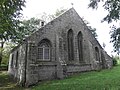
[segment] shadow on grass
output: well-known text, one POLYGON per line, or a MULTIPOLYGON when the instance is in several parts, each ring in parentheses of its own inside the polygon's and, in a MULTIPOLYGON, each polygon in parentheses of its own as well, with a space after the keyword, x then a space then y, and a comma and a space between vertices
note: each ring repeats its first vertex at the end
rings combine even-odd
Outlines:
POLYGON ((0 71, 0 90, 29 90, 31 89, 26 89, 17 85, 17 83, 15 83, 13 79, 11 79, 9 75, 8 76, 7 71, 0 71))

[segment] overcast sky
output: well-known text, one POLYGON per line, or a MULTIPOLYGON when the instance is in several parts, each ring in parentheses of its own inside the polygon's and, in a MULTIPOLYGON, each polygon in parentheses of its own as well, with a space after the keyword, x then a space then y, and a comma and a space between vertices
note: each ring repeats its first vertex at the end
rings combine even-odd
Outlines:
POLYGON ((98 35, 98 41, 99 41, 101 45, 103 45, 103 41, 106 45, 105 49, 109 55, 111 55, 111 51, 113 50, 112 44, 108 42, 110 42, 110 34, 109 36, 110 29, 110 25, 107 24, 107 22, 101 23, 101 21, 105 16, 108 13, 102 8, 98 8, 98 10, 93 10, 89 8, 88 10, 88 8, 89 0, 26 0, 26 8, 23 9, 23 14, 25 18, 37 17, 44 12, 48 14, 54 14, 57 8, 58 9, 62 7, 67 8, 68 8, 68 9, 72 7, 74 7, 74 8, 80 16, 80 17, 84 17, 85 20, 89 21, 91 26, 97 29, 97 31, 96 31, 98 35), (73 5, 70 4, 73 3, 73 5))

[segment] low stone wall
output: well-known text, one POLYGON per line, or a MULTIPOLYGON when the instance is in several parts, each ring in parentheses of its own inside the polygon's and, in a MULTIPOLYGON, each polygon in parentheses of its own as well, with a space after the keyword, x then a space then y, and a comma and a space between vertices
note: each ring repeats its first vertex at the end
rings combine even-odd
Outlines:
POLYGON ((67 65, 67 69, 66 72, 67 70, 67 75, 73 75, 74 73, 78 73, 82 72, 91 71, 92 70, 91 65, 91 64, 87 64, 83 65, 67 65))
POLYGON ((37 79, 42 80, 48 80, 55 79, 57 77, 56 72, 56 65, 39 65, 38 68, 38 73, 39 71, 38 76, 39 78, 37 79))
POLYGON ((68 72, 72 72, 81 71, 79 72, 83 71, 87 71, 92 69, 91 68, 90 64, 85 64, 87 65, 69 65, 68 64, 67 69, 68 72))

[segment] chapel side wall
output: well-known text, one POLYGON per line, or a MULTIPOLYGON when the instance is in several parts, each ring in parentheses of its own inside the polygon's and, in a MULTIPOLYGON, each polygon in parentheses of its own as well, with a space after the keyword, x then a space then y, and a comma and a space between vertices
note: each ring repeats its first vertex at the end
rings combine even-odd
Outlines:
POLYGON ((43 27, 45 28, 39 28, 41 29, 28 38, 28 50, 27 54, 28 52, 27 57, 28 57, 27 60, 27 65, 26 80, 26 86, 27 86, 37 83, 38 81, 45 80, 55 79, 56 77, 56 44, 55 35, 54 31, 52 27, 54 27, 50 24, 46 26, 43 27), (51 47, 51 54, 50 61, 42 61, 38 60, 37 55, 37 50, 38 44, 44 39, 46 39, 50 41, 51 47), (51 27, 52 29, 50 29, 51 27))
POLYGON ((113 61, 111 57, 105 52, 104 51, 105 61, 105 67, 109 69, 112 68, 113 64, 113 61))
MULTIPOLYGON (((96 40, 92 35, 85 24, 84 24, 82 20, 75 11, 74 9, 71 9, 59 17, 50 22, 46 25, 42 27, 36 32, 34 33, 26 39, 26 44, 24 43, 13 51, 12 53, 16 55, 16 51, 19 51, 20 54, 18 59, 18 63, 19 63, 18 67, 15 67, 16 59, 14 56, 13 60, 13 68, 11 67, 9 62, 9 70, 8 72, 13 75, 13 76, 18 78, 19 82, 25 84, 25 86, 27 86, 35 84, 40 81, 44 80, 59 79, 57 78, 61 79, 69 75, 80 72, 94 70, 100 69, 98 68, 102 66, 99 66, 101 62, 101 57, 100 59, 100 63, 95 61, 95 48, 96 46, 99 50, 100 58, 101 56, 101 52, 103 52, 103 50, 99 43, 96 40), (38 43, 44 39, 46 39, 50 41, 51 45, 51 56, 50 61, 39 61, 37 57, 38 43), (68 58, 68 43, 67 36, 68 32, 71 28, 73 31, 73 42, 74 50, 73 55, 74 53, 74 59, 73 61, 69 61, 68 58), (83 58, 84 62, 82 64, 79 60, 78 45, 78 39, 77 37, 79 32, 81 32, 83 36, 83 58)), ((111 58, 106 54, 108 53, 103 53, 105 57, 106 63, 105 62, 106 67, 112 67, 112 65, 111 58)), ((9 56, 11 57, 12 54, 9 56)))
POLYGON ((85 33, 83 23, 80 22, 81 20, 80 18, 80 21, 78 20, 79 19, 74 17, 78 17, 73 13, 73 11, 69 11, 71 12, 67 12, 66 16, 60 16, 60 18, 57 18, 56 22, 57 21, 61 21, 58 26, 55 22, 52 23, 54 23, 56 28, 56 32, 58 37, 59 44, 57 48, 59 48, 59 61, 61 61, 61 64, 64 64, 62 65, 66 64, 66 66, 63 66, 63 69, 67 69, 65 71, 68 73, 76 72, 87 71, 91 70, 91 65, 89 57, 90 57, 88 51, 89 49, 88 44, 88 40, 86 35, 86 31, 85 33), (73 36, 74 52, 74 61, 71 61, 71 63, 68 59, 68 53, 67 34, 70 29, 74 30, 73 31, 74 37, 73 36), (83 53, 84 61, 85 61, 84 63, 80 63, 79 61, 78 52, 78 47, 77 36, 80 31, 82 32, 83 36, 83 51, 84 49, 83 53), (70 13, 72 12, 72 14, 70 13))
POLYGON ((91 61, 90 59, 92 67, 94 70, 95 70, 107 68, 111 67, 110 68, 112 67, 112 59, 105 51, 102 47, 97 40, 98 39, 95 39, 91 32, 90 33, 90 29, 89 31, 86 25, 84 26, 86 27, 84 27, 87 33, 88 38, 89 40, 89 42, 90 46, 89 44, 90 50, 90 54, 94 54, 92 55, 90 55, 91 61), (99 57, 100 61, 99 62, 97 61, 96 60, 95 56, 96 58, 95 53, 95 48, 96 46, 99 50, 99 57))
POLYGON ((42 61, 38 61, 36 57, 36 52, 35 48, 36 48, 32 43, 32 46, 27 46, 29 47, 28 54, 27 65, 26 80, 26 86, 32 85, 38 82, 38 81, 47 80, 55 79, 56 77, 56 65, 55 61, 46 61, 48 62, 42 61))
POLYGON ((98 70, 102 69, 102 63, 103 65, 101 58, 101 52, 103 52, 103 49, 97 40, 92 34, 91 32, 87 27, 86 25, 85 27, 89 41, 89 46, 90 50, 89 54, 90 52, 90 57, 91 61, 90 59, 92 69, 94 70, 98 70), (99 53, 99 61, 96 60, 96 56, 95 51, 96 53, 95 49, 97 46, 99 53))
POLYGON ((35 41, 30 41, 28 37, 27 39, 27 44, 26 57, 27 55, 26 62, 26 68, 25 81, 25 86, 28 87, 30 85, 36 84, 38 81, 38 71, 36 63, 35 65, 36 61, 36 50, 37 48, 34 42, 35 41))
MULTIPOLYGON (((66 70, 70 71, 69 68, 71 68, 71 72, 75 70, 75 71, 77 70, 73 68, 75 67, 82 67, 81 63, 79 64, 78 50, 77 37, 77 33, 78 35, 79 31, 81 31, 83 35, 83 57, 85 58, 83 58, 85 62, 83 65, 84 70, 80 69, 78 69, 78 71, 80 70, 84 71, 89 70, 97 70, 102 69, 103 65, 102 59, 101 56, 101 52, 103 52, 103 49, 99 43, 94 37, 90 31, 91 30, 88 30, 87 26, 84 24, 82 20, 77 14, 73 13, 72 14, 72 10, 69 12, 67 12, 69 16, 67 16, 67 14, 63 17, 61 16, 62 19, 57 19, 63 23, 60 23, 58 27, 57 34, 59 38, 59 42, 61 42, 60 47, 60 53, 61 61, 63 60, 64 62, 68 62, 67 65, 68 64, 74 64, 72 65, 68 65, 68 69, 66 70), (67 44, 67 40, 66 36, 69 29, 72 29, 74 33, 73 32, 74 36, 74 42, 73 40, 74 46, 74 55, 75 61, 71 63, 70 61, 69 63, 68 60, 68 52, 66 47, 68 46, 67 44), (95 52, 95 48, 96 46, 99 50, 99 61, 96 60, 95 52), (67 20, 68 19, 70 20, 67 20), (75 66, 76 65, 78 66, 75 66), (88 67, 85 67, 86 66, 88 67)), ((108 59, 109 63, 112 63, 110 59, 108 59)), ((107 57, 105 58, 110 58, 108 57, 107 57)))
POLYGON ((25 55, 26 51, 26 44, 24 44, 20 45, 20 46, 15 48, 11 53, 9 59, 9 65, 8 74, 12 76, 13 78, 14 76, 14 80, 18 82, 19 84, 23 84, 24 82, 24 78, 25 74, 24 76, 25 72, 25 57, 26 53, 25 55), (11 67, 12 59, 12 55, 14 55, 13 60, 13 64, 11 67), (18 51, 18 59, 16 63, 16 57, 18 51), (17 67, 16 65, 17 62, 17 67))
POLYGON ((88 43, 89 51, 88 49, 89 53, 89 56, 92 70, 97 70, 101 69, 100 62, 101 64, 101 57, 100 59, 101 55, 100 56, 101 52, 100 54, 102 48, 101 47, 98 42, 92 34, 90 30, 89 30, 85 24, 83 24, 84 26, 84 30, 86 31, 86 35, 88 39, 88 43), (96 46, 99 50, 99 57, 100 61, 97 61, 96 58, 95 54, 96 56, 95 52, 95 48, 96 46))
POLYGON ((14 76, 15 74, 14 69, 14 65, 15 61, 13 57, 12 58, 12 54, 14 54, 14 52, 11 52, 9 57, 9 61, 8 72, 9 75, 14 76), (13 65, 10 64, 14 63, 13 64, 13 65))
POLYGON ((28 57, 29 57, 27 61, 28 61, 27 66, 27 83, 28 85, 36 83, 40 80, 46 80, 56 78, 58 78, 58 76, 64 77, 64 74, 69 73, 67 74, 73 73, 85 71, 87 71, 99 69, 99 62, 98 65, 95 59, 95 47, 98 47, 100 53, 101 49, 101 47, 94 37, 92 37, 90 32, 87 29, 85 25, 80 17, 74 13, 74 10, 71 10, 50 22, 35 33, 30 37, 29 36, 28 43, 30 40, 31 44, 30 45, 34 44, 33 45, 32 47, 28 45, 28 57), (48 39, 51 41, 52 45, 52 56, 51 61, 47 62, 42 61, 38 61, 36 57, 37 45, 42 39, 48 39), (70 62, 68 59, 68 50, 67 33, 69 29, 71 29, 73 30, 74 38, 73 42, 74 46, 74 53, 73 51, 74 57, 74 61, 70 62), (83 35, 83 55, 84 63, 81 63, 79 62, 78 51, 77 34, 81 31, 83 35), (92 51, 92 54, 89 54, 91 53, 92 51), (61 71, 60 72, 60 73, 57 72, 61 71), (34 52, 32 51, 35 50, 34 52), (92 45, 89 45, 90 44, 92 45), (92 55, 92 58, 91 56, 92 55), (63 76, 62 75, 63 73, 63 76))

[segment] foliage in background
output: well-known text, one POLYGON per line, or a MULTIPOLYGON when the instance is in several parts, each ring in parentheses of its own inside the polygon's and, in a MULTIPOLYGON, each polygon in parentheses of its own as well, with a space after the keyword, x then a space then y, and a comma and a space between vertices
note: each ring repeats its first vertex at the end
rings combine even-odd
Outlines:
POLYGON ((50 15, 49 15, 45 13, 43 13, 40 17, 40 19, 34 17, 27 20, 22 20, 20 23, 18 28, 16 28, 16 35, 14 36, 15 38, 11 40, 14 42, 19 43, 23 41, 23 40, 34 32, 40 29, 41 27, 41 22, 47 23, 48 22, 52 20, 67 10, 68 9, 61 8, 59 9, 57 9, 55 13, 56 14, 50 15))
POLYGON ((40 19, 46 22, 47 23, 54 19, 63 13, 68 10, 68 9, 61 7, 61 8, 56 10, 54 14, 49 14, 45 13, 45 12, 40 15, 40 19))
POLYGON ((103 19, 103 21, 108 21, 106 22, 110 23, 114 21, 116 21, 120 19, 120 1, 118 0, 90 0, 90 4, 87 6, 94 8, 92 9, 97 9, 100 2, 101 2, 105 3, 103 4, 103 8, 107 11, 108 11, 108 13, 103 19))
POLYGON ((2 50, 4 46, 4 43, 9 40, 15 39, 16 33, 16 28, 18 27, 19 21, 19 17, 21 16, 21 12, 20 12, 25 5, 25 0, 0 0, 0 49, 1 47, 0 54, 0 66, 2 61, 3 56, 3 52, 2 51, 4 50, 2 50))
MULTIPOLYGON (((120 1, 118 0, 90 0, 90 4, 88 6, 94 9, 97 9, 99 5, 100 2, 103 2, 103 7, 108 13, 103 19, 103 21, 108 21, 106 22, 110 23, 114 21, 116 21, 116 22, 120 20, 120 1)), ((119 55, 120 51, 120 27, 116 28, 113 27, 111 33, 111 42, 113 43, 114 51, 118 53, 119 55)))
POLYGON ((96 28, 94 28, 90 26, 88 26, 88 28, 92 33, 95 38, 99 37, 98 36, 96 32, 96 28))
POLYGON ((41 28, 41 22, 47 23, 48 22, 50 21, 48 20, 52 20, 59 15, 65 11, 67 10, 65 9, 59 9, 55 12, 56 13, 52 15, 48 15, 44 13, 40 18, 41 19, 35 18, 34 17, 27 20, 21 20, 21 21, 18 19, 21 14, 20 11, 21 11, 23 6, 24 6, 25 0, 4 0, 0 1, 1 6, 0 7, 2 7, 0 15, 1 15, 0 20, 2 21, 6 20, 5 21, 4 23, 0 22, 0 39, 1 43, 0 56, 0 64, 1 62, 7 64, 9 54, 8 50, 7 52, 2 49, 7 48, 5 47, 4 46, 4 42, 5 44, 6 40, 10 40, 8 41, 13 42, 16 44, 20 43, 27 37, 33 33, 41 28), (2 60, 3 58, 3 62, 2 60))
POLYGON ((16 34, 15 39, 12 39, 12 41, 16 43, 20 43, 27 37, 36 31, 41 27, 40 24, 40 23, 42 20, 41 19, 37 19, 33 17, 34 18, 29 18, 31 19, 21 21, 18 28, 16 28, 16 34))
POLYGON ((9 57, 10 51, 17 45, 15 44, 10 42, 6 42, 5 45, 5 46, 6 47, 2 48, 3 52, 2 59, 3 59, 1 63, 3 65, 8 65, 9 57))
POLYGON ((110 31, 111 37, 111 42, 113 43, 114 51, 117 52, 118 56, 120 52, 120 28, 115 28, 117 27, 113 26, 111 32, 110 31))
POLYGON ((93 36, 97 39, 98 36, 96 32, 96 28, 94 28, 88 24, 91 24, 86 20, 83 18, 82 18, 84 22, 87 26, 90 31, 92 32, 93 36))
POLYGON ((115 58, 113 58, 113 66, 116 66, 117 64, 117 59, 115 58))
POLYGON ((115 66, 119 64, 120 64, 120 57, 118 56, 112 56, 113 62, 113 66, 115 66))
MULTIPOLYGON (((16 35, 15 41, 18 42, 22 41, 25 37, 30 35, 34 32, 36 31, 41 27, 40 24, 41 21, 45 21, 43 22, 45 23, 49 22, 57 17, 69 9, 62 8, 62 6, 59 10, 58 8, 55 13, 51 15, 49 15, 45 13, 43 13, 40 17, 40 19, 34 17, 29 19, 30 20, 25 20, 21 21, 20 25, 19 26, 18 30, 16 30, 18 35, 16 35)), ((99 37, 98 36, 96 32, 96 28, 94 28, 90 26, 88 21, 83 19, 85 23, 86 25, 87 23, 88 28, 92 33, 95 38, 99 37)))
POLYGON ((69 9, 66 9, 62 7, 61 8, 56 10, 55 14, 51 15, 50 15, 52 19, 53 19, 64 13, 64 12, 68 10, 69 9))
POLYGON ((19 19, 18 18, 20 17, 21 13, 20 12, 25 5, 24 6, 25 0, 0 0, 0 40, 4 40, 4 41, 14 38, 16 27, 18 27, 19 19))

